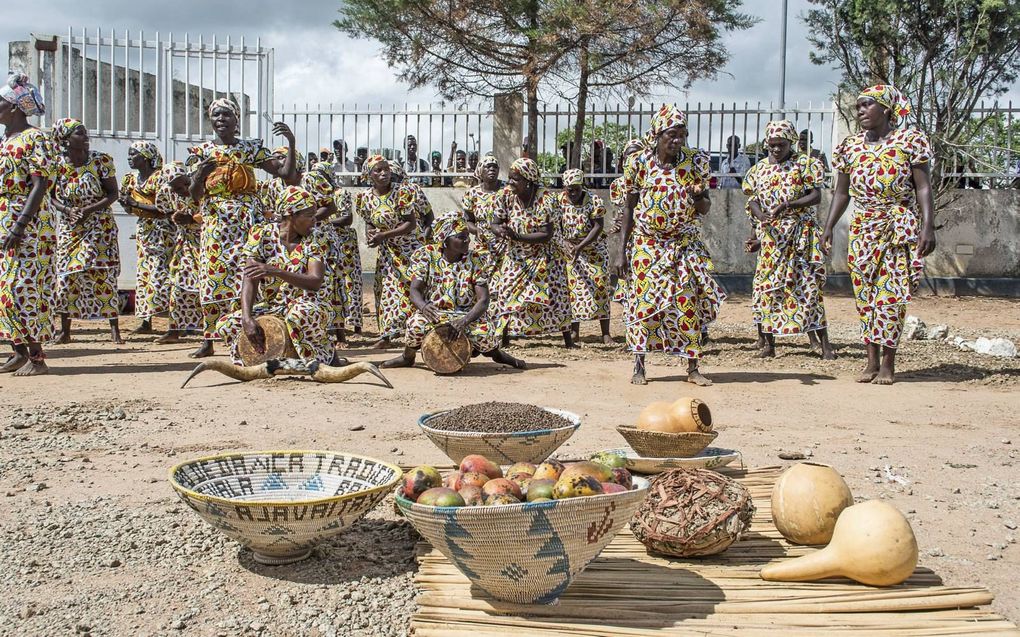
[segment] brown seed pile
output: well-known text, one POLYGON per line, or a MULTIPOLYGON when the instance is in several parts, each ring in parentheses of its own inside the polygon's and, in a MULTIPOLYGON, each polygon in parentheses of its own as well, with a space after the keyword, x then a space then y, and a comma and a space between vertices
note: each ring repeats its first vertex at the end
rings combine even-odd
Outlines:
POLYGON ((533 405, 501 402, 488 402, 468 405, 448 411, 427 421, 429 427, 448 431, 463 432, 514 433, 565 427, 573 424, 570 420, 533 405))

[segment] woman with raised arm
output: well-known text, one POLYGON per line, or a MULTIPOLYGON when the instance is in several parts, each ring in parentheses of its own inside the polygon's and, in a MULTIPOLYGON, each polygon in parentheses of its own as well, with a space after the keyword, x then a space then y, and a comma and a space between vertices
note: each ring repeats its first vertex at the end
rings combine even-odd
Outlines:
POLYGON ((853 197, 855 211, 849 227, 848 265, 864 342, 867 348, 867 365, 857 382, 890 385, 895 380, 895 356, 906 315, 906 308, 920 281, 924 258, 935 249, 934 207, 929 168, 933 153, 927 136, 916 128, 899 126, 910 111, 910 104, 898 89, 890 85, 877 85, 862 90, 856 101, 857 120, 863 130, 843 140, 834 152, 832 164, 837 177, 829 214, 822 237, 823 251, 830 252, 835 227, 853 197))

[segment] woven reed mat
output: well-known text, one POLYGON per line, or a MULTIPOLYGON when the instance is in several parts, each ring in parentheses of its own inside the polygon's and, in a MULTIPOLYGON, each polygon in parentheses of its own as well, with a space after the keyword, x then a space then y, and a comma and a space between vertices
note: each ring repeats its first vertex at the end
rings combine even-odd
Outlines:
POLYGON ((757 572, 768 561, 802 555, 815 549, 786 544, 771 522, 770 493, 781 467, 770 467, 748 470, 725 469, 720 472, 735 478, 750 489, 757 509, 749 534, 721 555, 695 560, 653 558, 625 528, 570 586, 557 604, 520 606, 493 600, 477 589, 473 596, 469 581, 437 551, 425 542, 418 544, 419 571, 415 580, 420 591, 418 612, 411 618, 412 633, 420 637, 571 636, 720 635, 738 632, 743 635, 774 634, 823 635, 846 633, 905 636, 922 635, 979 634, 1020 635, 1015 625, 988 610, 976 607, 989 604, 994 598, 986 588, 944 587, 938 575, 921 566, 903 585, 884 589, 868 587, 844 579, 815 583, 764 582, 757 572))

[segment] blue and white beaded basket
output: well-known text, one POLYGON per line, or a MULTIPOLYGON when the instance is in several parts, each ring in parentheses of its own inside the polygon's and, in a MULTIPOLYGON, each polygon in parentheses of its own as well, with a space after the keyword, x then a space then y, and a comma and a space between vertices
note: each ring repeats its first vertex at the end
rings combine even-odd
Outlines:
POLYGON ((441 507, 416 504, 397 494, 397 506, 420 534, 448 559, 473 583, 496 599, 519 604, 553 604, 576 577, 603 549, 631 518, 647 493, 649 482, 636 476, 631 491, 550 501, 493 506, 441 507))
POLYGON ((457 464, 467 455, 478 454, 500 464, 513 464, 519 462, 527 462, 537 464, 545 460, 568 439, 574 434, 580 425, 580 418, 577 414, 563 410, 551 408, 542 408, 565 419, 571 423, 557 428, 508 433, 497 433, 481 431, 449 431, 429 426, 429 420, 447 412, 444 411, 422 415, 417 423, 429 439, 457 464))
POLYGON ((170 481, 178 496, 207 522, 254 552, 254 559, 260 563, 274 565, 290 563, 306 558, 317 544, 345 530, 381 501, 402 478, 400 467, 371 458, 352 454, 324 451, 287 450, 232 453, 194 459, 175 466, 170 470, 170 481))

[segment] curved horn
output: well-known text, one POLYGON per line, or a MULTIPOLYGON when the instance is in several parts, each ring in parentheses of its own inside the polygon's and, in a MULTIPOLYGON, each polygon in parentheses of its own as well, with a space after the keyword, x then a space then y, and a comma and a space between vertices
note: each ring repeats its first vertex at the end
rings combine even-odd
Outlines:
POLYGON ((213 360, 200 363, 183 383, 181 387, 183 389, 189 381, 203 371, 208 370, 213 370, 236 380, 245 381, 273 377, 269 371, 266 364, 249 367, 243 367, 235 365, 227 361, 217 360, 213 360))
POLYGON ((376 365, 366 362, 359 362, 340 367, 335 367, 322 364, 318 365, 312 375, 313 380, 320 382, 330 383, 343 382, 351 379, 364 373, 370 373, 382 381, 388 388, 392 389, 393 387, 376 365))

